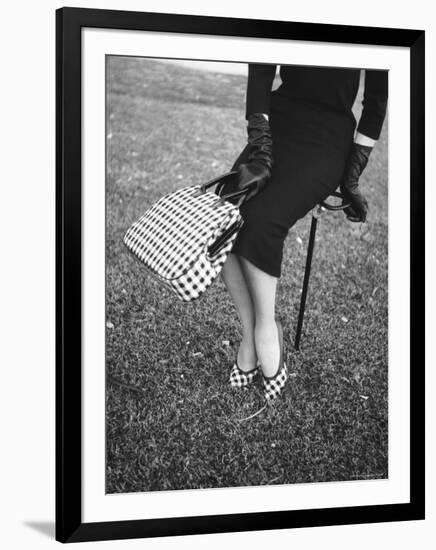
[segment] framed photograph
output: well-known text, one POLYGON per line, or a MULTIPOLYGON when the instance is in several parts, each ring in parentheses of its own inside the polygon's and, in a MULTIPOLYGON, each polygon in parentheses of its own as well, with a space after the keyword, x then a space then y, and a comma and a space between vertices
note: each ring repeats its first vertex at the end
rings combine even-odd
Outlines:
POLYGON ((69 8, 56 10, 57 212, 56 539, 70 542, 424 519, 424 31, 415 30, 69 8))

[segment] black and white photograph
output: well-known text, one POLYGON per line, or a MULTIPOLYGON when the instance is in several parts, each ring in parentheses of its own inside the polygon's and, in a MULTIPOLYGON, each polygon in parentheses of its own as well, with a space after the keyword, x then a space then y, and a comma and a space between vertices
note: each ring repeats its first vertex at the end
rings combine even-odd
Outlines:
POLYGON ((105 71, 106 165, 105 323, 106 355, 106 449, 105 492, 126 493, 388 479, 388 320, 388 228, 389 71, 362 66, 350 67, 252 63, 107 55, 105 71))
POLYGON ((423 467, 423 251, 424 32, 414 30, 91 9, 64 8, 57 11, 57 280, 56 540, 71 542, 403 521, 424 518, 423 467))

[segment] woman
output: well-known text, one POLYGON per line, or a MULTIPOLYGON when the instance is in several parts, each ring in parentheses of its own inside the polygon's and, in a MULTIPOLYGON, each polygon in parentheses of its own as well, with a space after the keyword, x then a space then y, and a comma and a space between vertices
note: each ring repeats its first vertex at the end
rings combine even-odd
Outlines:
MULTIPOLYGON (((359 87, 360 70, 352 69, 293 66, 280 66, 281 84, 278 89, 271 91, 277 65, 250 64, 247 84, 246 111, 248 142, 231 169, 238 169, 238 189, 248 188, 247 199, 241 207, 244 224, 222 271, 222 277, 236 307, 242 326, 242 338, 235 361, 230 373, 230 384, 235 387, 244 387, 251 383, 259 370, 262 375, 266 400, 272 400, 281 393, 288 376, 284 355, 282 326, 275 316, 276 283, 280 277, 284 241, 290 228, 309 211, 339 187, 350 207, 345 210, 348 220, 362 222, 366 220, 368 204, 358 185, 359 177, 365 167, 372 149, 380 135, 387 107, 388 83, 387 71, 366 70, 362 113, 357 128, 352 109, 359 87)), ((228 183, 220 190, 220 194, 234 191, 228 183)))

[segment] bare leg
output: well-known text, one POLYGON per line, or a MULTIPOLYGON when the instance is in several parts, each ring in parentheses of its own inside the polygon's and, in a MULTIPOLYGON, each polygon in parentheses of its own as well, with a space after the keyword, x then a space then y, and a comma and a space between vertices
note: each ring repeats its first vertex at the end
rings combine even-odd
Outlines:
POLYGON ((247 285, 240 263, 238 256, 230 253, 222 269, 221 274, 223 280, 229 292, 236 307, 242 326, 242 340, 238 352, 237 358, 239 369, 247 371, 251 370, 256 366, 257 358, 254 337, 254 327, 255 323, 253 303, 247 285))
POLYGON ((261 270, 244 258, 240 256, 240 261, 244 275, 248 285, 254 308, 255 322, 254 339, 255 337, 255 346, 258 358, 265 376, 272 376, 276 374, 279 365, 280 357, 280 351, 277 325, 275 321, 275 304, 277 283, 278 279, 261 270))

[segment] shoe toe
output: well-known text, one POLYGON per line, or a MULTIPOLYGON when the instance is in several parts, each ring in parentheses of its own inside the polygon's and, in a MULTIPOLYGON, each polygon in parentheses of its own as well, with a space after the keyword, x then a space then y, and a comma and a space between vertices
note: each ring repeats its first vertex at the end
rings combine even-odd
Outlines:
POLYGON ((285 385, 288 378, 288 372, 285 362, 280 370, 274 378, 269 379, 264 377, 263 381, 264 383, 264 393, 266 401, 271 401, 278 397, 282 391, 285 385))
POLYGON ((231 369, 229 379, 231 386, 237 388, 241 388, 245 387, 251 383, 256 375, 258 371, 258 367, 249 372, 245 372, 240 369, 236 363, 235 363, 231 369))

